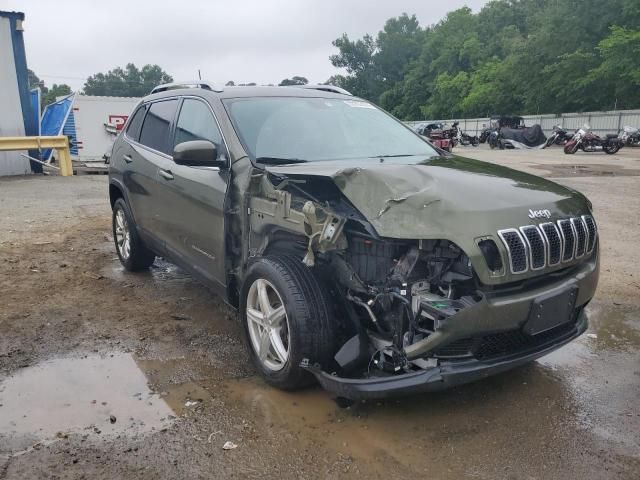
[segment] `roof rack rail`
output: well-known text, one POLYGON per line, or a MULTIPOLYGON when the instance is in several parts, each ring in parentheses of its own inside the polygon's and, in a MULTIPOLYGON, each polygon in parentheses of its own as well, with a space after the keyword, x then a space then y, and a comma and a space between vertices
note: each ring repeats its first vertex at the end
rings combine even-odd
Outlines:
POLYGON ((216 92, 220 93, 224 91, 222 87, 216 85, 211 82, 200 80, 195 81, 175 82, 159 85, 153 88, 150 93, 152 94, 169 90, 183 88, 199 88, 216 92))
POLYGON ((308 85, 299 85, 298 87, 307 89, 311 89, 329 92, 353 96, 353 94, 346 90, 340 87, 332 85, 326 84, 310 84, 312 85, 306 84, 308 85))

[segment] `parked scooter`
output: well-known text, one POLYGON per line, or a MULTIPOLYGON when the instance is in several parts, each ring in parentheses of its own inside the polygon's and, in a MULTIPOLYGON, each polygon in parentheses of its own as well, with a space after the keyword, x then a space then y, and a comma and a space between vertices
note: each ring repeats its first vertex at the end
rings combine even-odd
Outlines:
POLYGON ((624 126, 620 138, 625 145, 630 146, 636 147, 640 146, 640 129, 629 126, 624 126))
POLYGON ((554 125, 552 133, 548 138, 544 148, 550 147, 551 145, 555 144, 559 145, 563 145, 573 137, 573 134, 569 132, 560 125, 554 125))
POLYGON ((588 125, 584 125, 582 128, 577 130, 572 139, 565 144, 564 151, 565 154, 574 154, 580 149, 586 152, 590 152, 603 151, 608 154, 616 154, 623 145, 622 141, 617 134, 607 134, 604 139, 592 133, 588 125))

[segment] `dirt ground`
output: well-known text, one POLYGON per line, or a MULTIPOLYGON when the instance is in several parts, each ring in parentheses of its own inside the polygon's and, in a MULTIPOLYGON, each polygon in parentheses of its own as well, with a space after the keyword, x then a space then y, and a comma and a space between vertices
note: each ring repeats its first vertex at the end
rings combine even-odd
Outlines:
POLYGON ((539 151, 491 151, 485 146, 458 148, 459 155, 484 159, 545 176, 585 193, 593 203, 600 231, 602 258, 600 288, 590 307, 589 334, 524 368, 441 393, 341 408, 319 387, 290 395, 266 387, 257 377, 245 353, 235 313, 186 274, 160 258, 149 272, 131 275, 121 268, 112 245, 106 176, 0 178, 0 479, 68 478, 123 479, 241 478, 406 478, 416 476, 437 479, 640 479, 640 150, 625 149, 615 156, 579 154, 569 157, 556 148, 539 151), (223 449, 227 441, 237 448, 223 449))

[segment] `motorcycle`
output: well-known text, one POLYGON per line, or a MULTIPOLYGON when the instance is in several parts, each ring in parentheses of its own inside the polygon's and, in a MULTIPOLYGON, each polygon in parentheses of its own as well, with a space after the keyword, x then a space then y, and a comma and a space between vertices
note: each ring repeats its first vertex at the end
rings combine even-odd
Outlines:
POLYGON ((629 126, 624 126, 620 138, 625 145, 630 146, 636 146, 634 147, 640 146, 640 129, 629 126))
POLYGON ((552 134, 550 135, 545 144, 545 148, 549 147, 554 144, 563 145, 572 138, 573 134, 570 133, 561 126, 556 124, 553 128, 552 134))
POLYGON ((623 145, 617 134, 607 134, 604 139, 592 133, 588 125, 585 125, 576 131, 571 140, 564 145, 564 154, 574 154, 580 149, 586 152, 590 152, 603 151, 608 154, 616 154, 623 145))
POLYGON ((450 130, 451 134, 450 135, 453 141, 453 145, 454 147, 458 144, 465 146, 469 146, 470 145, 474 146, 478 146, 480 142, 477 136, 472 136, 462 132, 462 131, 458 126, 460 122, 454 122, 450 130))
POLYGON ((499 130, 494 130, 490 132, 490 133, 487 140, 488 143, 490 148, 493 149, 497 148, 501 149, 501 150, 505 148, 505 145, 500 136, 500 134, 499 130))
POLYGON ((489 127, 483 126, 483 128, 480 133, 479 138, 479 142, 481 143, 485 143, 488 139, 491 132, 491 130, 489 127))

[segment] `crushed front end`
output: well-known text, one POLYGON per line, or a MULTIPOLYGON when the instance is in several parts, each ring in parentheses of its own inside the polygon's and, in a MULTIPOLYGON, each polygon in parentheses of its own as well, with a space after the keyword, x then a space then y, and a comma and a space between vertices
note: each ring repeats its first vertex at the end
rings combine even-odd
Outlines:
MULTIPOLYGON (((330 365, 319 365, 310 357, 300 365, 314 374, 324 388, 341 397, 352 399, 378 398, 442 389, 479 379, 524 364, 566 344, 588 328, 584 309, 595 293, 598 277, 598 243, 596 227, 585 200, 553 187, 558 201, 542 211, 547 217, 517 224, 523 212, 517 205, 499 215, 486 206, 477 206, 485 216, 480 221, 460 214, 455 201, 428 186, 409 195, 383 197, 378 204, 366 203, 349 189, 364 171, 341 171, 334 175, 273 175, 261 177, 263 196, 254 196, 251 203, 252 255, 268 254, 270 246, 283 241, 287 231, 303 233, 305 238, 286 245, 289 250, 297 248, 304 263, 313 269, 329 288, 336 319, 336 352, 330 365), (425 232, 420 239, 405 238, 415 232, 425 232), (396 227, 395 236, 379 234, 392 232, 396 227), (459 225, 467 217, 469 225, 459 225)), ((376 174, 366 179, 369 186, 384 178, 376 174)), ((408 179, 412 172, 389 172, 408 179)))

